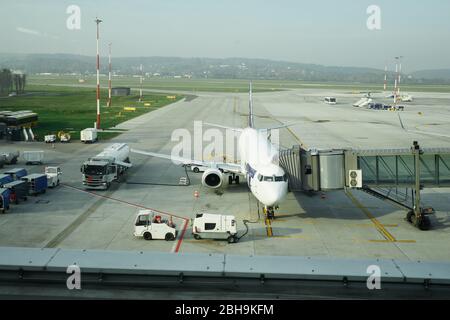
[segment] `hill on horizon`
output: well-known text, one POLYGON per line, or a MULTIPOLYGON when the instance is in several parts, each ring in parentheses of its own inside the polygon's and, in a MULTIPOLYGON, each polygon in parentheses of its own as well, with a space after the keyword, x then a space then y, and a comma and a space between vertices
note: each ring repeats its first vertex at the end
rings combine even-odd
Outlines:
MULTIPOLYGON (((149 75, 157 74, 163 77, 185 76, 195 78, 275 80, 283 80, 356 82, 367 83, 384 83, 384 70, 371 68, 329 66, 262 59, 238 58, 192 58, 170 57, 113 57, 113 70, 116 74, 131 75, 140 73, 139 69, 141 63, 145 73, 149 75)), ((95 57, 70 54, 10 54, 0 53, 0 68, 6 68, 23 71, 30 74, 47 73, 62 73, 91 74, 95 73, 95 57)), ((417 83, 424 84, 450 84, 450 69, 418 71, 403 75, 403 83, 413 84, 417 83)), ((108 68, 108 57, 101 57, 101 73, 107 73, 108 68)), ((388 81, 393 82, 394 72, 388 72, 388 81)))

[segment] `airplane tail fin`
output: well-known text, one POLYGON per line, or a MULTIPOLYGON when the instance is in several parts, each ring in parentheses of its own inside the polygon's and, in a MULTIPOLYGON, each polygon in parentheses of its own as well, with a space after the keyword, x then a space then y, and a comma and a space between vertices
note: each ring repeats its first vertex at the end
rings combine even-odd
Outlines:
MULTIPOLYGON (((261 131, 268 132, 272 130, 285 128, 290 127, 297 124, 298 123, 284 124, 283 124, 271 127, 265 128, 256 129, 254 123, 254 118, 255 116, 253 112, 252 86, 252 82, 250 80, 249 89, 249 101, 248 126, 249 128, 253 128, 259 131, 261 131)), ((208 123, 204 123, 207 125, 216 127, 224 129, 228 129, 233 130, 238 132, 242 132, 244 130, 241 128, 236 128, 222 125, 218 124, 208 123)))
POLYGON ((254 121, 253 108, 252 91, 252 83, 250 80, 249 89, 249 106, 248 123, 248 127, 253 128, 254 128, 254 121))

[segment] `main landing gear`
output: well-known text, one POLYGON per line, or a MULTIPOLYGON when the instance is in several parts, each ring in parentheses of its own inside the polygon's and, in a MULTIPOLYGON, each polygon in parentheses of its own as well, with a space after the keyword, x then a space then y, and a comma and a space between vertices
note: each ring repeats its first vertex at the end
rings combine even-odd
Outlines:
POLYGON ((228 180, 229 178, 229 185, 232 185, 234 181, 238 186, 240 182, 239 177, 239 176, 233 173, 234 174, 229 175, 228 180))

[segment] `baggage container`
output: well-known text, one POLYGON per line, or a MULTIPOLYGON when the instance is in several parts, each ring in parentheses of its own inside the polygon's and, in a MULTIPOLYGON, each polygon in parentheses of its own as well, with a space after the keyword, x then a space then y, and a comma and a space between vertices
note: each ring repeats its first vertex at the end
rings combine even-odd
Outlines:
POLYGON ((24 151, 23 153, 23 157, 25 160, 27 165, 32 164, 41 164, 43 163, 44 155, 44 151, 24 151))
POLYGON ((0 174, 0 187, 2 187, 6 184, 12 182, 13 182, 13 178, 9 175, 5 174, 0 174))
POLYGON ((10 190, 6 188, 0 188, 0 213, 5 213, 7 209, 8 210, 9 210, 10 196, 10 190))
POLYGON ((27 182, 28 184, 28 189, 29 195, 35 195, 35 196, 40 193, 45 193, 48 186, 47 174, 30 174, 32 175, 28 175, 21 178, 22 180, 27 182))
POLYGON ((26 169, 20 168, 14 168, 7 171, 3 173, 11 176, 13 180, 20 180, 20 179, 28 174, 26 169))
POLYGON ((10 193, 10 202, 14 202, 15 204, 19 204, 19 200, 23 200, 25 201, 27 200, 28 192, 28 183, 25 181, 18 180, 4 185, 4 188, 9 189, 10 193))

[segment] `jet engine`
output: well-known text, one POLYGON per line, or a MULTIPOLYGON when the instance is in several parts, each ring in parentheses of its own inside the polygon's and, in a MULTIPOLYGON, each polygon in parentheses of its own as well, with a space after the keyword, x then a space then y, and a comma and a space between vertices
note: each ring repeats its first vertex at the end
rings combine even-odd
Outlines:
POLYGON ((203 173, 202 178, 202 182, 203 186, 215 189, 220 188, 223 182, 223 175, 221 171, 217 169, 208 169, 203 173))

